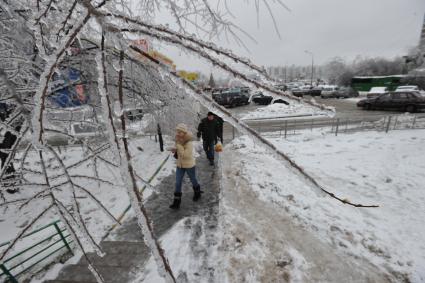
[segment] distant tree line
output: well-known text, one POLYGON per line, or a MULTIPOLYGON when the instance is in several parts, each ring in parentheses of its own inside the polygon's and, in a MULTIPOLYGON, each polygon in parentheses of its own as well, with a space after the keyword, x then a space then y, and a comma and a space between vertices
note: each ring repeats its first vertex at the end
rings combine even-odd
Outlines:
POLYGON ((393 59, 379 58, 365 58, 359 57, 350 63, 347 62, 340 57, 334 57, 325 66, 325 71, 328 82, 332 84, 343 85, 350 85, 351 79, 355 76, 383 76, 392 75, 407 74, 408 70, 404 58, 400 57, 397 57, 393 59))

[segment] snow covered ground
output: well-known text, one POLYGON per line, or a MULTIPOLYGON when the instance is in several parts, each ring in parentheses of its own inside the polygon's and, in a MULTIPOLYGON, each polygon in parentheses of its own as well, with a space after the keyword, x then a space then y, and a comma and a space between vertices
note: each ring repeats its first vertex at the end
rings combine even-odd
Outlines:
MULTIPOLYGON (((286 139, 272 139, 277 147, 287 153, 322 185, 342 198, 346 198, 356 203, 369 204, 378 204, 380 208, 356 208, 345 205, 323 194, 312 186, 301 176, 246 137, 241 137, 225 149, 233 154, 225 156, 232 164, 224 174, 233 181, 240 200, 230 203, 234 205, 253 193, 266 209, 252 201, 238 209, 233 206, 228 206, 232 221, 225 221, 228 228, 223 230, 225 237, 238 236, 233 242, 242 246, 225 256, 234 266, 226 271, 229 278, 245 279, 250 270, 255 281, 268 274, 266 266, 274 263, 285 267, 281 271, 291 278, 302 278, 301 282, 321 279, 316 277, 317 265, 323 265, 331 254, 353 263, 352 270, 358 269, 367 278, 375 282, 383 278, 399 281, 407 279, 422 283, 425 279, 425 229, 423 225, 425 193, 423 186, 425 179, 425 146, 425 130, 405 130, 388 133, 366 132, 336 136, 323 135, 319 132, 308 133, 286 139), (310 237, 316 238, 319 256, 314 249, 308 250, 310 237), (283 213, 289 215, 284 226, 285 217, 273 219, 283 213), (254 210, 252 218, 247 217, 250 207, 254 210), (286 246, 290 248, 277 253, 276 249, 286 246), (278 232, 274 227, 280 227, 282 236, 277 238, 278 232), (286 242, 281 245, 275 244, 273 240, 286 242), (297 238, 305 239, 304 244, 297 242, 297 238), (296 223, 302 228, 291 229, 296 223), (275 213, 266 213, 269 208, 275 213), (238 225, 243 229, 236 229, 238 225)), ((350 269, 339 264, 339 273, 351 275, 350 269)), ((338 282, 338 277, 327 277, 329 281, 338 282)), ((224 191, 223 203, 229 201, 224 191)), ((338 266, 334 266, 333 270, 338 273, 338 266)))
MULTIPOLYGON (((129 200, 126 190, 122 187, 121 178, 119 171, 110 166, 99 163, 98 174, 104 179, 111 183, 103 183, 98 184, 95 180, 84 178, 78 179, 78 184, 86 188, 101 201, 104 206, 116 217, 120 216, 129 204, 129 200)), ((138 175, 146 181, 151 177, 162 162, 170 154, 167 152, 160 152, 158 143, 148 137, 135 138, 130 141, 130 150, 133 156, 133 164, 138 175)), ((9 205, 1 208, 0 225, 0 243, 13 239, 25 225, 29 223, 30 219, 46 206, 41 198, 40 200, 31 203, 22 209, 19 209, 19 205, 9 205)), ((113 223, 112 219, 107 217, 98 206, 88 199, 87 196, 80 194, 79 198, 82 214, 89 230, 92 234, 96 241, 100 240, 113 223)), ((79 146, 69 146, 61 148, 60 155, 63 156, 65 165, 73 164, 75 162, 84 158, 88 154, 79 146)), ((18 251, 52 234, 55 230, 52 226, 51 228, 26 238, 20 242, 14 250, 18 251)), ((78 175, 96 176, 91 163, 92 162, 85 162, 70 172, 73 174, 78 175)), ((154 185, 164 177, 169 175, 174 167, 172 162, 167 162, 151 184, 154 185)), ((43 217, 32 230, 57 220, 59 217, 52 211, 43 217)), ((38 168, 39 164, 34 152, 29 153, 27 168, 38 168)), ((25 188, 20 193, 8 196, 9 200, 24 198, 30 196, 33 192, 25 188)), ((151 191, 148 187, 144 192, 144 197, 148 197, 151 191)), ((54 170, 54 161, 47 165, 49 170, 54 170)), ((0 252, 7 247, 7 246, 0 248, 0 252)), ((35 177, 33 182, 38 182, 35 177)), ((144 185, 140 183, 141 189, 144 185)))
POLYGON ((243 120, 264 119, 278 118, 289 117, 315 116, 324 115, 328 115, 331 113, 328 111, 322 111, 308 105, 300 103, 293 103, 286 105, 281 103, 271 104, 265 107, 260 107, 255 110, 248 113, 242 117, 243 120))
MULTIPOLYGON (((201 218, 191 217, 181 220, 160 239, 175 274, 179 276, 180 282, 397 282, 409 279, 415 282, 423 282, 424 245, 420 240, 423 236, 424 228, 419 228, 425 212, 421 207, 425 194, 419 190, 425 176, 422 172, 425 166, 420 159, 425 150, 421 146, 425 140, 425 130, 412 131, 406 130, 388 134, 373 132, 349 134, 336 137, 322 134, 318 131, 294 137, 288 140, 274 139, 275 145, 287 152, 323 185, 341 197, 365 204, 379 204, 380 208, 356 208, 345 205, 330 198, 308 184, 304 178, 246 137, 241 137, 227 146, 223 155, 219 223, 219 228, 213 236, 199 235, 188 223, 200 222, 202 227, 208 226, 201 218), (202 268, 197 253, 198 248, 208 253, 209 260, 208 267, 215 271, 213 279, 200 276, 202 268), (409 160, 409 165, 403 168, 398 157, 409 160), (219 244, 212 246, 211 238, 219 244)), ((134 282, 162 282, 156 271, 155 263, 151 258, 134 282)))

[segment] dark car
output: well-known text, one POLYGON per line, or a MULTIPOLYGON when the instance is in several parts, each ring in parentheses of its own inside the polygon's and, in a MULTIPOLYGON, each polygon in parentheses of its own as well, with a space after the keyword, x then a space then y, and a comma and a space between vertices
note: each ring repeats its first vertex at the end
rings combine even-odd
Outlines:
POLYGON ((215 101, 215 97, 218 97, 216 96, 224 92, 230 90, 227 88, 216 88, 212 90, 212 97, 215 101))
POLYGON ((249 104, 249 98, 245 95, 239 90, 235 91, 226 91, 219 94, 215 94, 213 97, 216 102, 221 105, 232 108, 235 107, 249 104))
POLYGON ((342 87, 336 91, 335 97, 338 98, 345 98, 358 97, 359 95, 358 91, 357 91, 351 87, 342 87))
POLYGON ((320 96, 322 91, 322 87, 316 87, 312 88, 309 92, 310 95, 313 96, 320 96))
POLYGON ((296 88, 291 89, 291 94, 294 96, 299 97, 303 97, 306 92, 306 90, 305 89, 299 88, 298 87, 296 88))
POLYGON ((241 93, 249 96, 250 88, 248 87, 241 87, 240 89, 241 93))
POLYGON ((257 104, 262 105, 268 105, 272 102, 273 98, 272 96, 265 96, 263 93, 259 92, 261 93, 254 94, 252 98, 252 101, 257 104))
POLYGON ((288 105, 290 104, 286 101, 282 99, 278 98, 279 99, 275 99, 273 102, 273 104, 277 104, 278 103, 288 105))
POLYGON ((389 93, 386 93, 376 97, 362 100, 357 103, 357 106, 362 108, 366 110, 381 109, 391 109, 404 111, 412 113, 425 108, 425 97, 421 96, 419 92, 393 92, 389 93))
POLYGON ((126 109, 124 110, 125 114, 127 117, 129 121, 139 121, 143 119, 144 115, 144 110, 140 108, 135 108, 133 109, 126 109))

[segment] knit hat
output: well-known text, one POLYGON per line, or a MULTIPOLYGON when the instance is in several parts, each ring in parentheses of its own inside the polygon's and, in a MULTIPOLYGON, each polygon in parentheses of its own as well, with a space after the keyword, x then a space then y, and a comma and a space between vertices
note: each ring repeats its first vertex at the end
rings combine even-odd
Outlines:
POLYGON ((187 125, 183 123, 181 123, 177 125, 176 130, 186 133, 190 132, 189 131, 187 125))
POLYGON ((211 112, 208 112, 207 116, 214 116, 214 113, 210 111, 211 112))

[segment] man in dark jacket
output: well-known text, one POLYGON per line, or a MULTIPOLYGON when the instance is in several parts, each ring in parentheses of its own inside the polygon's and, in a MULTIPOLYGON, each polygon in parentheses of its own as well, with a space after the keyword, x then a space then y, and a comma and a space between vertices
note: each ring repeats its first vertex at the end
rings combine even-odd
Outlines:
POLYGON ((219 137, 222 144, 223 144, 223 130, 224 120, 219 116, 215 114, 212 115, 214 115, 214 119, 218 122, 219 137))
POLYGON ((218 140, 218 138, 222 139, 220 123, 215 117, 215 116, 212 112, 208 112, 207 117, 201 120, 201 122, 198 127, 197 137, 200 138, 202 135, 203 143, 203 148, 210 163, 210 165, 214 165, 214 147, 218 140))

